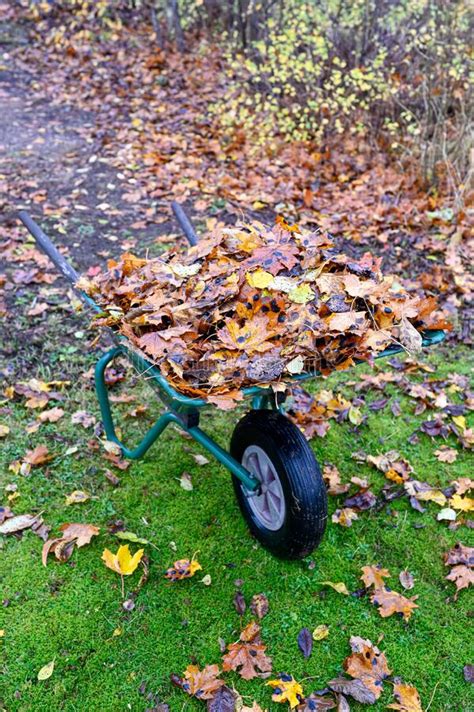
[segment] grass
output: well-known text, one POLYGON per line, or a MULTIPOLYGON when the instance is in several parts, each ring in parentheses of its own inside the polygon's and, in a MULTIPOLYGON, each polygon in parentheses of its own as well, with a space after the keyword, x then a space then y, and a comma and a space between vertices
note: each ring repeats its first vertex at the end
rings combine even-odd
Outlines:
MULTIPOLYGON (((415 513, 403 498, 378 513, 364 512, 349 530, 329 523, 324 541, 313 557, 315 561, 284 562, 271 557, 249 535, 235 503, 228 473, 215 462, 200 468, 182 445, 201 451, 171 427, 143 460, 120 475, 121 485, 113 489, 102 473, 110 464, 86 445, 92 433, 70 423, 70 414, 81 408, 99 414, 90 384, 75 377, 91 363, 74 353, 74 384, 65 391, 67 415, 56 424, 45 425, 32 437, 23 428, 33 418, 22 404, 6 403, 11 434, 4 440, 1 455, 1 490, 9 483, 16 483, 21 496, 11 505, 16 513, 41 510, 54 531, 65 521, 83 521, 101 525, 101 535, 75 553, 67 565, 51 560, 45 569, 41 564, 41 540, 28 531, 20 541, 11 536, 0 543, 0 597, 9 603, 0 609, 0 628, 4 630, 0 683, 0 698, 8 712, 100 711, 143 710, 154 705, 138 690, 144 680, 147 692, 157 693, 174 710, 204 710, 204 705, 171 686, 168 675, 182 672, 191 661, 202 665, 220 661, 219 637, 230 643, 238 638, 240 622, 232 604, 237 579, 246 598, 264 591, 270 602, 270 611, 263 621, 263 638, 274 661, 274 671, 288 671, 303 682, 306 693, 322 687, 341 672, 351 634, 369 638, 385 652, 392 672, 418 688, 425 708, 467 712, 474 708, 470 686, 463 680, 462 667, 469 662, 471 592, 463 591, 453 603, 454 585, 446 581, 442 554, 459 540, 469 544, 470 532, 465 526, 454 532, 436 520, 437 505, 429 504, 426 514, 415 513), (395 616, 383 620, 367 598, 346 597, 320 585, 320 581, 344 581, 351 592, 361 587, 360 567, 379 562, 393 574, 389 584, 401 592, 397 574, 406 567, 415 575, 419 607, 407 624, 395 616), (128 530, 153 542, 157 548, 146 547, 151 563, 149 579, 139 593, 134 611, 123 611, 119 579, 99 560, 105 546, 115 550, 120 542, 106 531, 107 521, 123 519, 128 530), (28 478, 8 472, 8 464, 33 446, 45 443, 58 457, 48 466, 34 470, 28 478), (163 578, 163 572, 175 559, 191 556, 196 550, 204 571, 190 580, 172 584, 163 578), (303 625, 312 629, 323 622, 331 627, 329 638, 316 644, 311 658, 305 661, 297 647, 296 636, 303 625), (83 505, 64 506, 65 496, 75 489, 86 489, 93 497, 83 505), (37 682, 38 670, 54 658, 55 670, 49 681, 37 682), (192 473, 193 492, 184 491, 177 481, 184 470, 192 473), (205 573, 213 578, 210 587, 199 581, 205 573), (76 454, 63 455, 72 444, 80 447, 76 454)), ((453 464, 439 463, 433 452, 440 445, 422 434, 417 445, 406 442, 420 418, 412 416, 413 402, 402 398, 403 416, 394 419, 389 410, 369 414, 367 422, 358 432, 349 424, 332 424, 326 439, 312 441, 320 461, 337 464, 344 480, 355 474, 368 477, 377 493, 384 483, 383 475, 351 458, 351 453, 360 449, 373 454, 396 448, 413 463, 417 478, 441 485, 470 474, 469 454, 462 450, 453 464)), ((285 709, 271 702, 270 691, 261 680, 246 682, 233 673, 227 676, 250 706, 254 698, 265 710, 285 709)), ((203 427, 223 445, 227 445, 235 415, 223 415, 212 409, 203 419, 203 427)), ((469 372, 468 356, 462 351, 453 365, 440 350, 429 359, 438 367, 438 375, 469 372)), ((121 419, 127 437, 136 438, 147 424, 121 419)), ((371 709, 382 710, 392 701, 391 684, 387 682, 381 699, 371 709)), ((54 377, 55 369, 68 363, 67 353, 54 367, 39 370, 38 377, 54 377)), ((326 388, 355 379, 353 372, 330 378, 326 388)), ((138 583, 139 572, 125 580, 126 591, 132 591, 138 583)), ((138 391, 154 411, 154 397, 139 387, 138 391)), ((330 513, 336 508, 335 498, 330 499, 330 513)), ((351 710, 365 709, 360 705, 351 703, 351 710)))

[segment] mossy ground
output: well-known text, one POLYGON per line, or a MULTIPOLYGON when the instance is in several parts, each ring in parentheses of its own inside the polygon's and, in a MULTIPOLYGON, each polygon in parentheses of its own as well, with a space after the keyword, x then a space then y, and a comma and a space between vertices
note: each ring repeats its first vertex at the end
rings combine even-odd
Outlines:
MULTIPOLYGON (((66 416, 56 424, 45 425, 32 437, 23 431, 32 414, 20 404, 14 404, 7 420, 12 432, 3 442, 1 453, 1 486, 15 482, 21 495, 12 505, 16 513, 39 510, 54 530, 65 521, 84 521, 101 526, 101 535, 75 553, 67 565, 51 560, 46 569, 41 564, 41 540, 28 531, 20 541, 11 536, 0 544, 0 598, 9 603, 0 609, 0 627, 3 631, 0 696, 8 712, 31 711, 109 712, 144 709, 152 704, 138 691, 142 681, 174 710, 199 710, 204 706, 170 685, 169 673, 181 673, 193 660, 202 665, 220 661, 219 637, 232 643, 238 636, 240 622, 232 604, 236 579, 242 579, 241 589, 247 598, 264 591, 270 601, 270 611, 263 621, 263 638, 274 661, 274 671, 287 671, 303 682, 306 693, 322 687, 341 672, 351 634, 369 638, 385 651, 392 672, 418 687, 425 708, 468 712, 474 708, 471 689, 463 678, 462 668, 469 660, 472 593, 464 590, 453 603, 454 584, 447 582, 443 553, 460 539, 466 544, 473 535, 465 526, 454 533, 436 519, 437 505, 429 504, 426 514, 415 513, 402 498, 380 512, 364 512, 349 530, 329 523, 324 541, 314 554, 315 568, 309 567, 310 560, 289 563, 273 558, 250 537, 236 505, 228 473, 216 461, 199 468, 183 444, 200 453, 200 448, 170 428, 144 459, 122 474, 120 487, 112 488, 102 473, 109 463, 86 445, 92 433, 70 423, 70 414, 81 408, 99 414, 89 383, 74 376, 91 364, 75 352, 72 385, 66 392, 66 416), (401 590, 397 574, 406 567, 415 575, 419 606, 408 623, 395 616, 383 620, 367 597, 343 596, 319 584, 323 581, 344 581, 350 591, 360 588, 360 567, 377 562, 391 570, 393 588, 401 590), (106 521, 123 518, 126 528, 154 543, 146 548, 151 563, 149 579, 139 593, 133 612, 123 611, 119 578, 104 566, 100 558, 104 547, 116 549, 120 541, 106 533, 106 521), (48 466, 36 470, 27 478, 8 472, 8 464, 28 449, 44 442, 58 457, 48 466), (191 580, 174 583, 164 580, 163 571, 176 559, 191 556, 196 550, 205 574, 211 574, 211 586, 203 585, 201 571, 191 580), (312 629, 323 622, 331 627, 329 638, 316 644, 310 660, 304 660, 295 641, 302 626, 312 629), (64 506, 65 496, 75 489, 87 490, 93 497, 83 505, 64 506), (49 681, 37 682, 38 670, 55 658, 55 671, 49 681), (190 493, 179 486, 178 479, 183 471, 191 472, 194 489, 190 493), (72 444, 80 446, 77 454, 63 455, 72 444)), ((421 435, 419 444, 411 445, 406 441, 420 419, 413 416, 413 401, 402 398, 403 415, 395 419, 388 410, 369 414, 367 422, 357 433, 351 424, 333 425, 325 438, 311 442, 320 460, 337 464, 344 480, 355 474, 368 477, 377 493, 385 481, 381 474, 350 457, 358 448, 373 454, 396 448, 412 462, 418 478, 442 485, 473 472, 468 452, 462 450, 453 464, 439 463, 433 452, 441 444, 421 435)), ((261 680, 246 682, 233 674, 228 676, 249 705, 255 698, 264 709, 279 709, 261 680)), ((227 445, 236 414, 222 415, 214 409, 204 415, 201 425, 223 445, 227 445)), ((450 351, 439 349, 429 360, 438 367, 438 374, 469 371, 468 355, 462 351, 455 362, 450 351)), ((124 433, 132 439, 149 421, 122 420, 124 433)), ((382 710, 392 699, 390 682, 374 709, 382 710)), ((139 386, 138 393, 149 403, 152 415, 156 404, 153 394, 139 386)), ((325 387, 355 378, 353 372, 332 377, 325 387)), ((55 365, 40 369, 36 376, 55 377, 55 365)), ((137 585, 138 572, 124 581, 128 592, 137 585)), ((116 406, 123 413, 130 405, 116 406)), ((330 513, 337 507, 332 497, 330 513)), ((67 354, 58 363, 70 361, 67 354)))

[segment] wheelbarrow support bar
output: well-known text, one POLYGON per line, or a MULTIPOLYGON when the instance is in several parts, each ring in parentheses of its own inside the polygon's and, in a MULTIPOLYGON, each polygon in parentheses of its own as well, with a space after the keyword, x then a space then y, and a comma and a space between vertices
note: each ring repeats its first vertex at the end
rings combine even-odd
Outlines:
POLYGON ((38 245, 42 250, 51 260, 64 277, 74 286, 80 277, 73 267, 67 262, 40 227, 33 220, 26 211, 20 211, 18 217, 33 237, 38 245))
POLYGON ((174 423, 188 433, 222 464, 236 476, 250 492, 254 492, 259 486, 259 481, 251 475, 249 471, 245 468, 228 452, 218 445, 215 441, 196 425, 189 425, 185 413, 181 414, 170 410, 165 411, 145 435, 136 448, 130 449, 121 442, 116 433, 105 378, 105 370, 108 364, 118 356, 123 354, 123 350, 120 346, 109 351, 97 362, 95 370, 95 385, 105 431, 108 440, 117 444, 126 458, 134 460, 141 458, 153 444, 170 423, 174 423))

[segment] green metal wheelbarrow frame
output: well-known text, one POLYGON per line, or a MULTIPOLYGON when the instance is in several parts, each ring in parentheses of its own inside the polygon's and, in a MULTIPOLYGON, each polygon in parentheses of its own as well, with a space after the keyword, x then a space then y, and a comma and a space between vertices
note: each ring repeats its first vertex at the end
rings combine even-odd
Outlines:
MULTIPOLYGON (((218 445, 215 440, 199 427, 200 410, 209 405, 204 399, 186 396, 174 389, 156 366, 137 353, 126 338, 111 331, 116 346, 103 355, 95 366, 95 386, 105 432, 107 439, 117 444, 126 458, 136 460, 142 457, 159 437, 170 423, 177 425, 199 443, 224 466, 240 480, 249 493, 258 491, 260 482, 227 451, 218 445), (148 383, 156 392, 165 407, 165 412, 161 414, 145 435, 139 444, 132 448, 127 447, 117 435, 105 378, 105 372, 108 365, 120 356, 127 358, 139 373, 145 376, 148 383)), ((68 281, 74 286, 78 280, 79 276, 58 251, 41 229, 23 210, 18 216, 38 244, 68 281)), ((282 402, 269 387, 251 386, 242 390, 245 397, 252 398, 252 408, 260 409, 267 408, 282 410, 282 402)), ((190 243, 194 245, 197 239, 191 224, 180 207, 173 203, 173 209, 190 243)), ((434 330, 423 333, 422 345, 426 347, 439 343, 446 337, 443 330, 434 330)), ((76 289, 80 298, 96 312, 102 313, 101 308, 85 293, 76 289)), ((402 346, 394 345, 381 352, 376 358, 388 357, 403 351, 402 346)), ((314 372, 293 376, 291 381, 301 381, 319 376, 318 372, 314 372)))

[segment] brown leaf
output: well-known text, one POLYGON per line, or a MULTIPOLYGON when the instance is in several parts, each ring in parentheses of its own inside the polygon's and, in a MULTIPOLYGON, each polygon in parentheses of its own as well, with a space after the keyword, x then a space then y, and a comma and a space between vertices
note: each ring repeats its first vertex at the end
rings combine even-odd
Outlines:
MULTIPOLYGON (((352 653, 344 662, 344 667, 346 671, 350 676, 359 681, 374 695, 375 701, 380 697, 383 689, 383 681, 390 673, 385 655, 367 639, 365 640, 357 636, 351 636, 350 642, 352 653)), ((342 689, 337 691, 345 693, 342 689)))
POLYGON ((351 696, 357 701, 366 704, 374 704, 378 698, 378 695, 366 685, 364 681, 360 679, 349 679, 340 677, 333 680, 329 681, 328 686, 336 692, 351 696))
POLYGON ((63 532, 62 536, 66 539, 75 539, 78 548, 89 544, 93 536, 97 536, 101 530, 93 524, 73 523, 64 523, 58 528, 63 532))
POLYGON ((414 609, 419 608, 414 602, 418 596, 407 598, 400 594, 385 587, 375 590, 371 597, 371 602, 379 607, 378 610, 381 616, 385 618, 397 613, 401 613, 405 621, 409 620, 414 609))
POLYGON ((239 616, 243 616, 246 610, 246 604, 245 599, 243 595, 240 591, 237 591, 234 597, 233 601, 234 607, 239 616))
POLYGON ((387 709, 399 710, 399 712, 423 712, 423 711, 419 694, 415 687, 405 684, 398 680, 395 683, 393 692, 398 702, 387 705, 387 709))
POLYGON ((323 477, 327 487, 328 494, 336 496, 345 493, 349 490, 350 485, 347 483, 343 484, 341 481, 341 477, 337 467, 333 465, 328 464, 323 467, 323 477))
POLYGON ((265 653, 266 647, 260 640, 260 626, 254 621, 247 625, 242 632, 238 641, 227 646, 227 652, 223 657, 223 671, 233 670, 239 673, 244 679, 248 680, 252 679, 262 673, 271 671, 272 667, 271 659, 265 653))
POLYGON ((374 565, 366 566, 362 567, 362 574, 361 579, 364 583, 365 587, 368 588, 373 585, 375 589, 384 588, 384 578, 391 577, 388 569, 383 568, 378 564, 374 565))
POLYGON ((225 685, 224 681, 219 678, 220 671, 218 665, 206 665, 201 671, 197 665, 189 665, 184 672, 184 679, 174 675, 172 677, 172 682, 180 687, 190 695, 198 698, 204 700, 212 699, 220 688, 225 685))
POLYGON ((40 466, 50 461, 54 458, 54 455, 49 454, 48 448, 43 445, 39 445, 33 450, 27 451, 26 455, 23 457, 23 461, 27 463, 33 467, 36 466, 40 466))
POLYGON ((457 591, 459 591, 470 586, 474 584, 474 570, 465 565, 460 564, 454 566, 446 577, 446 579, 455 583, 457 591))
POLYGON ((262 593, 256 594, 251 598, 250 608, 253 614, 260 620, 268 613, 269 607, 269 603, 267 597, 262 593))
POLYGON ((16 533, 32 527, 38 520, 38 515, 25 514, 23 515, 14 516, 5 520, 0 526, 0 534, 8 535, 16 533))

